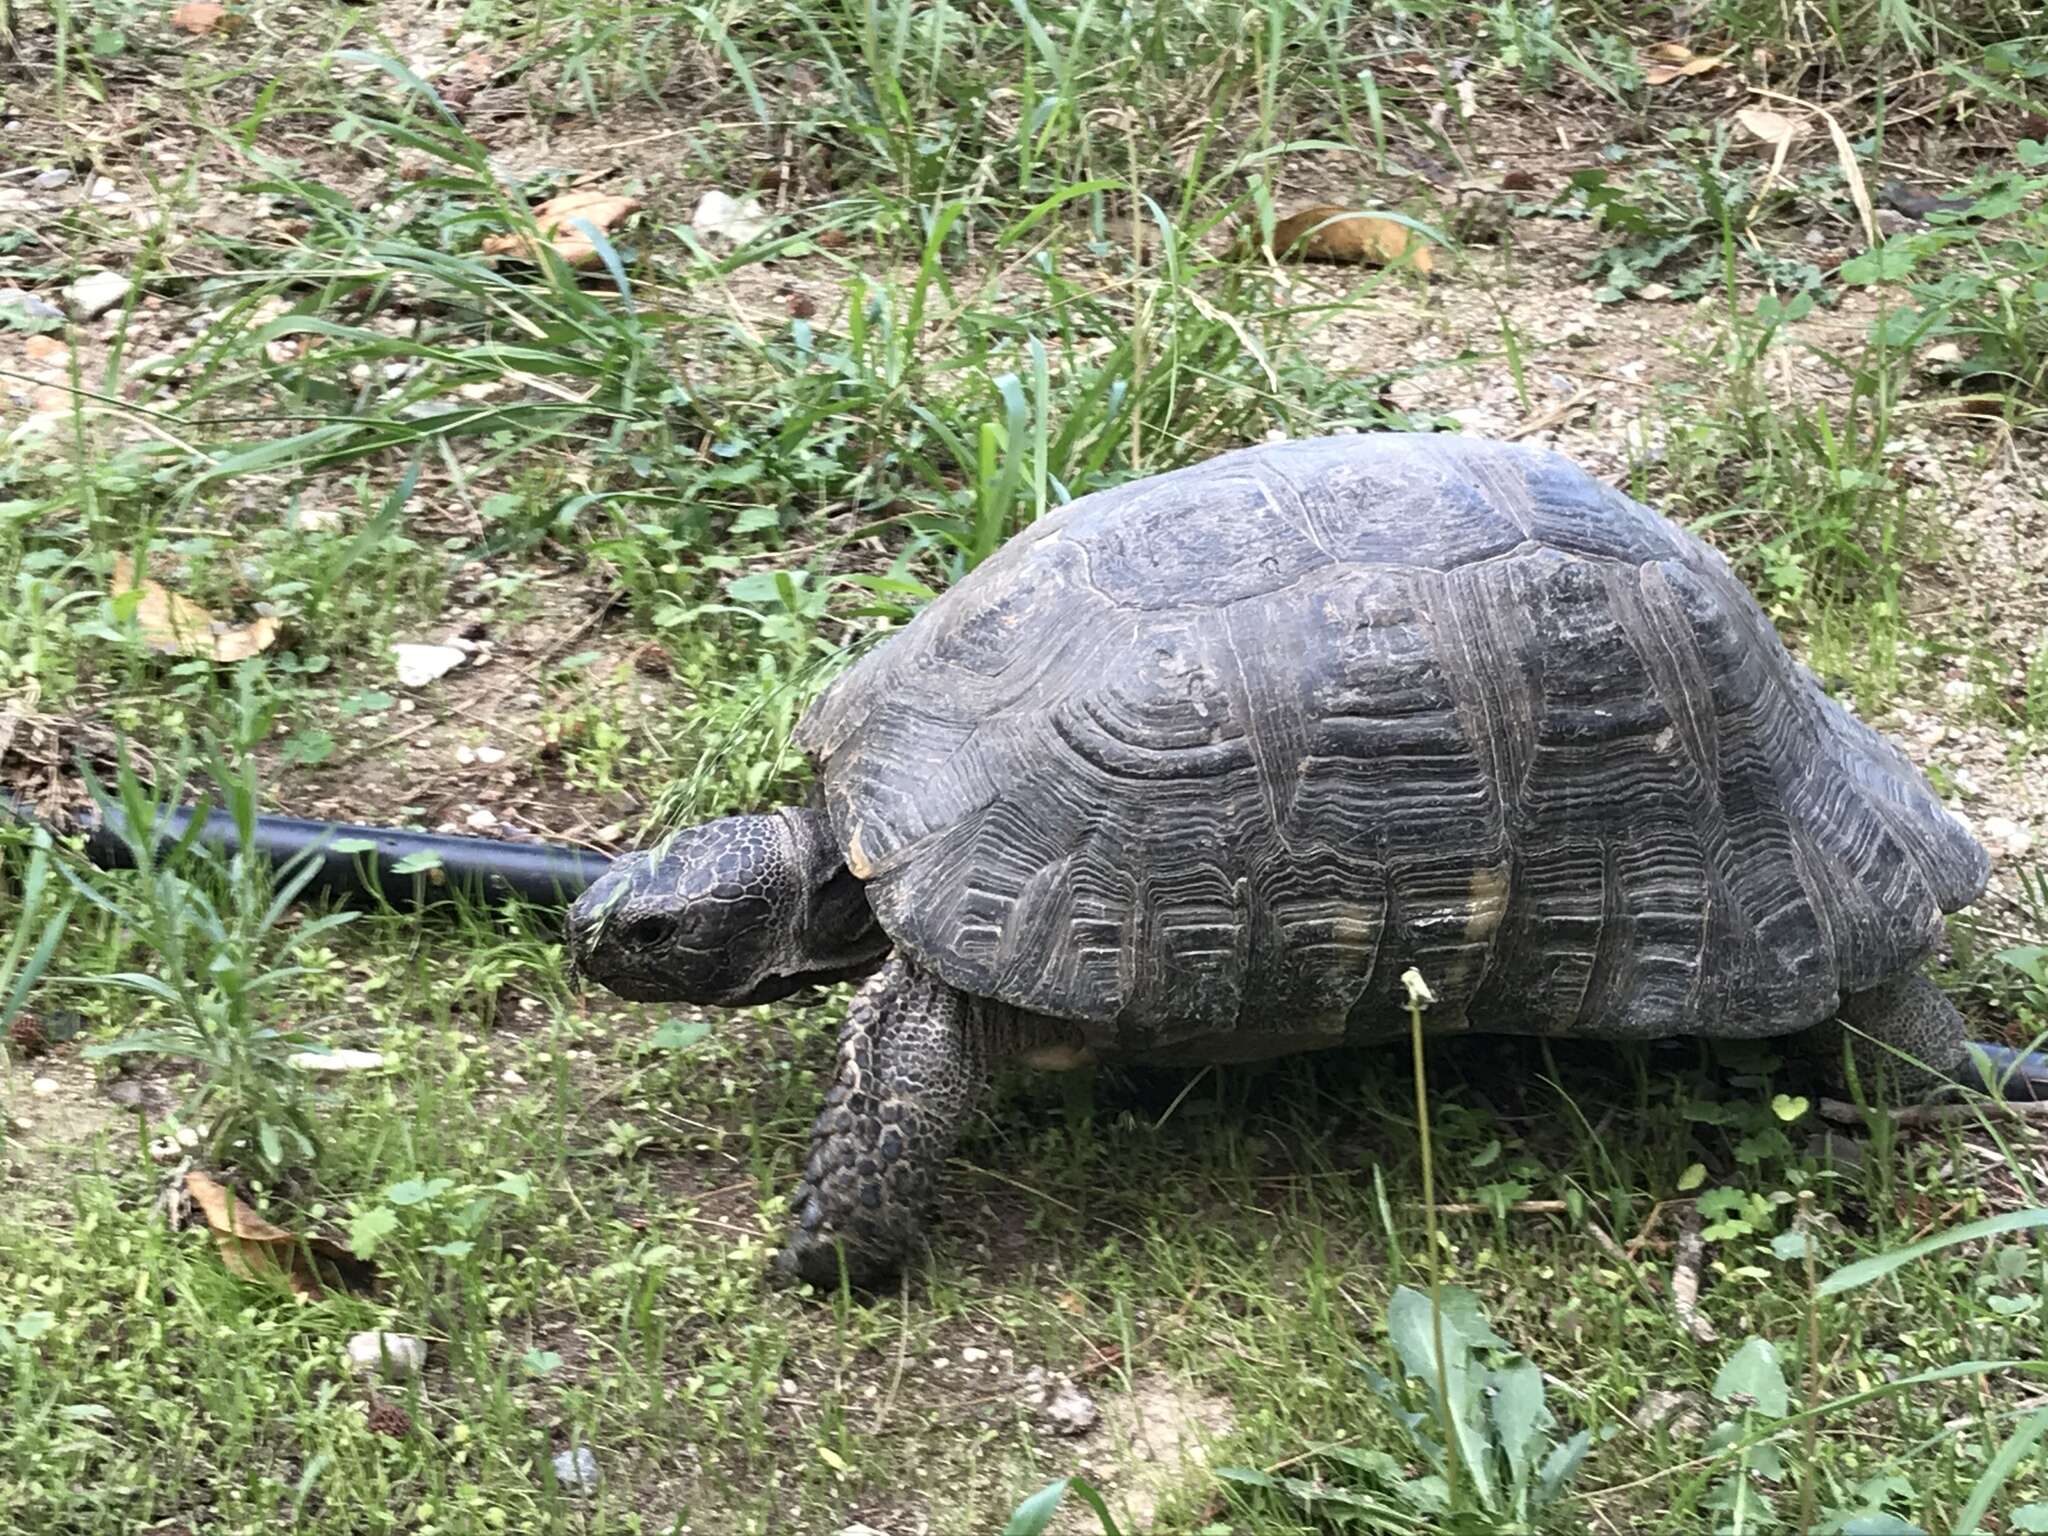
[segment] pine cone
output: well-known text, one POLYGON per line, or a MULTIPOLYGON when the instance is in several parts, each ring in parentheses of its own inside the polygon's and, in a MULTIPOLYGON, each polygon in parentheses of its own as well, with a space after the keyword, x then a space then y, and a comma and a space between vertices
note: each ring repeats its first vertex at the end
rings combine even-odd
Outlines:
POLYGON ((403 1408, 385 1396, 372 1394, 367 1404, 366 1415, 368 1426, 373 1432, 393 1438, 403 1438, 411 1433, 413 1426, 411 1418, 403 1408))
POLYGON ((20 1059, 26 1060, 41 1056, 48 1050, 50 1043, 47 1033, 40 1019, 33 1014, 21 1013, 13 1020, 7 1032, 8 1043, 13 1054, 20 1059))

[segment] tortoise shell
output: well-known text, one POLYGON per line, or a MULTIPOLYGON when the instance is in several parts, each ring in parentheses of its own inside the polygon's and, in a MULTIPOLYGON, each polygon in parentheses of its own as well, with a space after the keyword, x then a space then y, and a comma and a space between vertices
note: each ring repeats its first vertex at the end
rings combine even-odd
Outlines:
POLYGON ((1405 1028, 1403 972, 1415 967, 1436 995, 1430 1027, 1620 1037, 1783 1034, 1831 1017, 1840 997, 1912 968, 1942 937, 1942 914, 1973 901, 1988 880, 1987 854, 1905 757, 1820 690, 1722 558, 1689 533, 1548 451, 1455 436, 1372 434, 1262 445, 1086 497, 1035 523, 833 683, 798 726, 842 850, 894 942, 958 991, 1083 1024, 1090 1039, 1142 1051, 1218 1036, 1339 1041, 1405 1028))

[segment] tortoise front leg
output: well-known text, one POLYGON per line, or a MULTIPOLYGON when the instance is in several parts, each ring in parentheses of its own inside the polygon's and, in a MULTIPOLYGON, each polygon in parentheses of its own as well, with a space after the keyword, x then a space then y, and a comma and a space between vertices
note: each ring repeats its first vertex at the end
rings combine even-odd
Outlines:
POLYGON ((1869 1093, 1888 1088, 1891 1099, 1907 1101, 1929 1097, 1956 1082, 2007 1100, 2048 1099, 2048 1056, 1988 1043, 1968 1041, 1965 1022, 1956 1007, 1932 981, 1915 971, 1844 998, 1836 1017, 1806 1032, 1804 1047, 1819 1054, 1833 1088, 1846 1093, 1843 1053, 1845 1036, 1857 1079, 1869 1093))
POLYGON ((839 1043, 836 1075, 814 1128, 810 1153, 795 1204, 795 1231, 776 1263, 781 1272, 826 1288, 838 1285, 842 1259, 849 1283, 866 1287, 897 1271, 920 1239, 924 1212, 935 1192, 938 1174, 986 1087, 989 1055, 967 999, 898 954, 860 990, 851 1004, 839 1043))

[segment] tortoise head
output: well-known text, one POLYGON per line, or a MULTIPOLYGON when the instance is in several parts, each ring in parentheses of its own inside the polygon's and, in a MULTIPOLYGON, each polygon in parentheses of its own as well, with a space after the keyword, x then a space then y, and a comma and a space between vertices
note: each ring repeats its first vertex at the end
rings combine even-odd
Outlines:
POLYGON ((810 986, 864 975, 885 958, 891 943, 870 909, 860 881, 848 870, 822 813, 790 808, 770 814, 728 817, 677 832, 651 848, 621 857, 576 901, 569 915, 569 950, 573 970, 627 999, 741 1006, 773 1001, 810 986))

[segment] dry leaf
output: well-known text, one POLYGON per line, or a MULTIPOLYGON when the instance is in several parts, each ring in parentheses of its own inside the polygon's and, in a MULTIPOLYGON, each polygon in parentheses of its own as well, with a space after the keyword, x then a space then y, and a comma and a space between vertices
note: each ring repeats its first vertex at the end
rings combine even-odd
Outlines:
MULTIPOLYGON (((592 191, 564 193, 537 206, 532 212, 539 234, 565 263, 573 267, 592 265, 598 258, 595 244, 572 221, 581 221, 604 233, 642 205, 639 199, 592 191)), ((492 255, 515 254, 530 260, 539 260, 539 240, 523 232, 489 237, 481 245, 482 252, 492 255)))
POLYGON ((225 6, 214 0, 189 0, 171 13, 170 23, 176 29, 195 36, 208 35, 220 28, 226 16, 225 6))
POLYGON ((201 657, 224 665, 242 661, 269 649, 278 636, 278 621, 265 615, 244 626, 224 625, 206 609, 146 578, 138 583, 131 560, 125 555, 115 556, 111 593, 117 597, 139 589, 142 595, 134 614, 146 644, 161 654, 201 657))
POLYGON ((1658 65, 1649 67, 1645 73, 1645 82, 1652 87, 1668 84, 1677 79, 1693 77, 1718 67, 1724 62, 1725 56, 1702 56, 1691 59, 1683 65, 1658 65))
POLYGON ((1783 170, 1791 145, 1803 130, 1804 122, 1761 108, 1744 108, 1735 113, 1737 121, 1753 135, 1773 147, 1773 155, 1767 174, 1752 199, 1752 222, 1764 206, 1764 194, 1774 186, 1783 170))
POLYGON ((1696 55, 1685 44, 1673 41, 1654 44, 1646 50, 1646 57, 1652 61, 1645 69, 1645 82, 1652 87, 1661 86, 1678 79, 1695 76, 1716 68, 1725 62, 1726 54, 1696 55))
POLYGON ((1410 227, 1387 218, 1353 213, 1336 205, 1313 205, 1276 222, 1271 249, 1276 256, 1323 262, 1392 265, 1405 261, 1425 277, 1433 271, 1433 247, 1410 227))
POLYGON ((204 1173, 189 1170, 184 1177, 184 1191, 203 1213, 225 1266, 233 1273, 255 1281, 282 1281, 298 1294, 317 1301, 330 1289, 367 1292, 375 1288, 375 1271, 338 1244, 316 1237, 303 1239, 265 1220, 232 1192, 204 1173))
POLYGON ((1853 148, 1845 132, 1834 116, 1822 109, 1815 108, 1826 124, 1837 153, 1838 161, 1858 214, 1868 246, 1877 246, 1881 237, 1874 206, 1853 148))
POLYGON ((1762 108, 1744 108, 1736 113, 1737 121, 1754 136, 1773 146, 1787 144, 1800 133, 1802 125, 1798 120, 1762 108))

